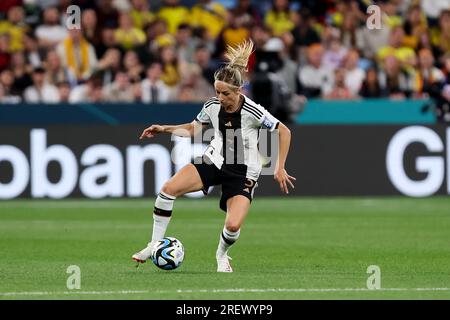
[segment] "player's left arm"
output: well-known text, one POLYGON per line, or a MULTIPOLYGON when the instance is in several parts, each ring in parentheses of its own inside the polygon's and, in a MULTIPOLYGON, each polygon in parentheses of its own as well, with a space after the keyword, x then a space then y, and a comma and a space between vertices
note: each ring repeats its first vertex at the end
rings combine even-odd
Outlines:
POLYGON ((278 156, 274 173, 274 179, 279 183, 281 191, 287 194, 289 193, 288 184, 291 188, 295 188, 293 182, 297 179, 294 177, 289 175, 285 169, 285 165, 287 157, 289 150, 291 139, 291 133, 289 129, 282 123, 266 110, 266 109, 259 105, 251 107, 248 107, 250 112, 254 112, 255 114, 260 116, 258 123, 263 128, 267 129, 271 132, 278 130, 278 143, 279 147, 278 152, 278 156))
POLYGON ((297 179, 294 177, 289 175, 285 169, 285 165, 287 157, 289 150, 291 139, 291 132, 283 123, 279 122, 278 126, 279 136, 279 144, 278 157, 274 173, 274 179, 279 183, 281 191, 287 194, 289 193, 288 184, 294 189, 293 181, 297 179))

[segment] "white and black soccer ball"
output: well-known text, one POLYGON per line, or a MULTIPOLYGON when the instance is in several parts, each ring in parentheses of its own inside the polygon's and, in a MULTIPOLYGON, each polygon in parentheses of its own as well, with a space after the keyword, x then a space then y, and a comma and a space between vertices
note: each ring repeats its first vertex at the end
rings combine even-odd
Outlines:
POLYGON ((152 252, 151 259, 156 266, 162 269, 167 270, 172 270, 178 268, 184 260, 184 248, 181 242, 177 239, 173 237, 166 237, 156 242, 152 252))

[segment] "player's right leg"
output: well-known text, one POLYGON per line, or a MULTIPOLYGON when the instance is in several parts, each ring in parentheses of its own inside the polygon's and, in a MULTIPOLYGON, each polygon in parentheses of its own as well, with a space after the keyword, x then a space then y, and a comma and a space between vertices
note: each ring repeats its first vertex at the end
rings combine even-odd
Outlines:
POLYGON ((159 193, 155 202, 153 217, 154 221, 151 241, 148 243, 147 247, 136 253, 132 257, 132 259, 138 262, 143 263, 150 258, 153 249, 153 245, 160 239, 164 237, 166 231, 171 218, 174 201, 178 197, 190 192, 202 190, 203 186, 203 183, 197 170, 193 164, 188 164, 175 174, 171 179, 166 182, 159 193))

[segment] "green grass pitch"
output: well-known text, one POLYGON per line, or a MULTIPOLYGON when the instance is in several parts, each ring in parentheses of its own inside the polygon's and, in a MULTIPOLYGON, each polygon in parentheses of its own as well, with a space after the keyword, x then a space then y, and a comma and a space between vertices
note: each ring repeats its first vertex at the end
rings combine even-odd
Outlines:
POLYGON ((153 200, 73 200, 51 201, 21 200, 0 202, 0 299, 450 299, 450 197, 438 197, 415 199, 403 197, 381 198, 279 198, 256 198, 236 244, 230 251, 234 274, 219 274, 215 272, 215 252, 225 216, 218 208, 218 199, 178 199, 175 204, 174 213, 167 235, 179 238, 185 246, 185 259, 181 267, 173 271, 158 270, 150 261, 136 269, 130 256, 146 244, 151 233, 153 200), (367 290, 367 267, 376 264, 381 270, 381 290, 367 290), (81 271, 81 290, 68 290, 66 284, 69 275, 66 269, 71 265, 78 265, 81 271))

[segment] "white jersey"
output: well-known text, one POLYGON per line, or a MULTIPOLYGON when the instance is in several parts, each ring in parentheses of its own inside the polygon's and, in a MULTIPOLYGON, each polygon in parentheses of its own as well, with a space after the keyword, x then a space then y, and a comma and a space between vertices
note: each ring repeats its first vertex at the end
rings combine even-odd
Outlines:
POLYGON ((258 148, 259 129, 267 129, 271 132, 278 128, 279 121, 264 108, 243 94, 243 102, 239 109, 232 113, 228 113, 220 105, 218 98, 214 97, 207 101, 203 106, 201 112, 197 115, 196 120, 205 125, 210 124, 214 129, 214 137, 204 154, 218 169, 244 176, 250 179, 257 180, 260 174, 262 168, 258 148))

